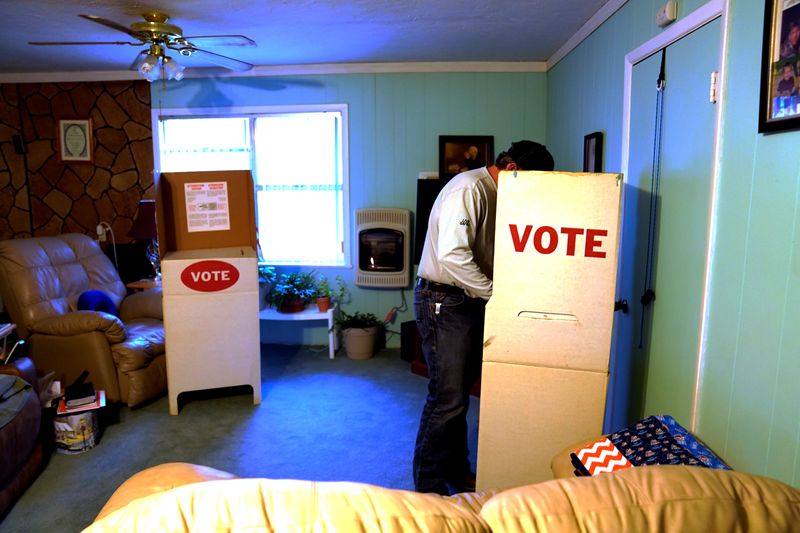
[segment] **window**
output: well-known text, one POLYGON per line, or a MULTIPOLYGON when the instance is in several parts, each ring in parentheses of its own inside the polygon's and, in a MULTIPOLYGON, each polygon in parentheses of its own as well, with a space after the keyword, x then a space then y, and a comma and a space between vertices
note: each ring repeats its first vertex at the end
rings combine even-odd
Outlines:
POLYGON ((346 162, 346 106, 317 106, 298 109, 261 109, 244 113, 221 113, 217 115, 192 116, 188 110, 164 110, 160 118, 157 145, 158 166, 162 172, 240 169, 250 169, 255 181, 258 239, 263 260, 276 265, 343 266, 347 265, 345 240, 347 219, 346 214, 347 167, 346 162))

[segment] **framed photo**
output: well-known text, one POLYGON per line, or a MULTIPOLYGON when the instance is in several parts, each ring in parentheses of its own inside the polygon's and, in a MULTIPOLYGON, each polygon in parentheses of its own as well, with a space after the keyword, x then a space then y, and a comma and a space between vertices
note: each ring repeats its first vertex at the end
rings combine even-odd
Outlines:
POLYGON ((584 139, 583 166, 583 172, 602 172, 603 137, 602 132, 595 132, 585 136, 584 139))
POLYGON ((800 0, 766 0, 766 6, 762 52, 761 83, 758 129, 759 133, 768 133, 800 128, 800 0))
POLYGON ((473 136, 441 135, 439 139, 439 178, 446 181, 461 172, 490 165, 494 162, 494 145, 493 136, 473 136))
POLYGON ((58 135, 59 153, 60 161, 65 162, 90 163, 93 161, 93 140, 91 119, 58 119, 58 135))

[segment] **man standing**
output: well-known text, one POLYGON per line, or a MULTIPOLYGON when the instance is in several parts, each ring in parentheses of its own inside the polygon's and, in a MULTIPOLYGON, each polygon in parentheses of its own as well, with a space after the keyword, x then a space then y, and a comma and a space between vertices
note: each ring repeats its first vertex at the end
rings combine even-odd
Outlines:
POLYGON ((480 376, 485 306, 492 293, 495 216, 498 177, 501 170, 554 170, 553 158, 543 145, 523 139, 512 144, 508 150, 499 154, 494 164, 458 174, 444 186, 432 207, 414 294, 414 310, 429 374, 428 393, 417 436, 413 465, 415 487, 418 492, 433 492, 445 495, 474 490, 474 476, 471 472, 468 455, 466 415, 469 403, 469 390, 480 376))

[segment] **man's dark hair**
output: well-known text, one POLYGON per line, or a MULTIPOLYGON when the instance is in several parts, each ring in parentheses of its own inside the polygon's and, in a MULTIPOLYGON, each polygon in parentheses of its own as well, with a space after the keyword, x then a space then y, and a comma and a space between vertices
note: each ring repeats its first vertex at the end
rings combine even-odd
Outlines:
POLYGON ((531 170, 550 171, 554 170, 554 159, 544 145, 532 141, 524 140, 513 142, 508 150, 500 153, 495 160, 495 165, 502 169, 509 163, 515 163, 520 170, 531 170))

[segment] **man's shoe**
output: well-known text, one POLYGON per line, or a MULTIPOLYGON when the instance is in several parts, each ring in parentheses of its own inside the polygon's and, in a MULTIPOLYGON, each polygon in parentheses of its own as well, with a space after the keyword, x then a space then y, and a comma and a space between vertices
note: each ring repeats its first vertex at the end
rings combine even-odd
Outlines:
POLYGON ((447 485, 449 489, 450 495, 467 492, 474 492, 476 488, 476 477, 474 473, 468 472, 462 479, 457 482, 448 482, 447 485))
POLYGON ((466 477, 464 481, 464 488, 465 488, 464 492, 474 492, 476 489, 476 476, 474 472, 469 472, 466 477))

